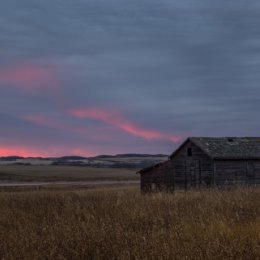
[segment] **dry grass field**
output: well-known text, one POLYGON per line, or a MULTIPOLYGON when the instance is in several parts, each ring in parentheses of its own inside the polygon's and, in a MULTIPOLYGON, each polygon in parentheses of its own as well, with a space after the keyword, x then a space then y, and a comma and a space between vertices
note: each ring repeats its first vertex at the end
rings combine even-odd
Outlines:
POLYGON ((141 195, 137 187, 99 187, 92 189, 50 189, 44 188, 39 190, 19 189, 0 189, 0 259, 150 259, 246 259, 251 260, 260 258, 260 188, 242 188, 226 191, 190 191, 186 193, 141 195))
POLYGON ((139 176, 134 172, 138 171, 133 169, 113 168, 102 168, 92 167, 70 166, 60 166, 40 165, 36 166, 24 165, 0 165, 0 180, 17 181, 92 181, 101 180, 120 181, 135 180, 139 180, 139 176))

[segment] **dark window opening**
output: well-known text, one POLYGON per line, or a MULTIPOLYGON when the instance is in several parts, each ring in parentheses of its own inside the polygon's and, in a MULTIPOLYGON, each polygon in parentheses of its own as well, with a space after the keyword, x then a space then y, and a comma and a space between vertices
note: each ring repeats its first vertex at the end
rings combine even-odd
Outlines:
POLYGON ((234 140, 232 138, 228 138, 228 142, 233 142, 234 140))
POLYGON ((187 150, 187 154, 190 158, 192 155, 192 148, 188 148, 187 150))

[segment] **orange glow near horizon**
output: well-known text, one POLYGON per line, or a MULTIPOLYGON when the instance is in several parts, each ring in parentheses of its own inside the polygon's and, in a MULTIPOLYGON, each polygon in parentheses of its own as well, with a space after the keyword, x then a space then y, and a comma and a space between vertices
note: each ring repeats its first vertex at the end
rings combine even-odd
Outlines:
POLYGON ((62 147, 51 147, 47 150, 30 148, 31 147, 19 146, 0 146, 0 157, 14 156, 27 157, 57 157, 67 155, 84 156, 88 157, 89 156, 94 156, 95 154, 89 151, 80 148, 62 147))
POLYGON ((53 70, 45 66, 25 64, 21 64, 23 65, 15 65, 4 68, 0 68, 0 81, 2 81, 15 86, 21 87, 24 89, 32 89, 42 87, 54 87, 58 85, 58 83, 54 74, 53 70))
POLYGON ((173 135, 162 132, 147 129, 137 126, 135 123, 131 122, 118 113, 110 111, 93 108, 79 108, 77 109, 73 109, 69 111, 70 114, 76 117, 84 119, 93 119, 101 121, 105 123, 113 126, 125 132, 135 136, 143 138, 148 140, 157 139, 163 139, 168 140, 175 143, 176 142, 180 141, 181 137, 176 135, 173 135))
POLYGON ((1 157, 12 156, 30 157, 44 157, 48 156, 47 153, 40 151, 36 151, 36 150, 25 147, 14 147, 4 146, 6 147, 0 146, 0 155, 1 157))

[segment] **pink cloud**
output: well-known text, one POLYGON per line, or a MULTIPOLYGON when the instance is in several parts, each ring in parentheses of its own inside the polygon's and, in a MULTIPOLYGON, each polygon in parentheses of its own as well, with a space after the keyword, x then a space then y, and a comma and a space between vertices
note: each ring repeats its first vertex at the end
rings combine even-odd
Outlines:
POLYGON ((22 119, 26 121, 34 124, 37 125, 45 126, 51 128, 66 130, 67 128, 61 124, 56 121, 52 120, 49 118, 43 116, 35 115, 27 115, 22 117, 22 119))
POLYGON ((118 113, 113 111, 109 111, 100 109, 92 108, 80 108, 76 109, 73 109, 69 111, 70 114, 78 118, 87 119, 93 119, 101 121, 105 123, 113 126, 125 132, 135 136, 150 140, 155 139, 161 139, 168 140, 175 143, 176 142, 180 141, 181 137, 179 136, 157 131, 152 130, 141 127, 132 122, 118 113))
POLYGON ((45 66, 26 64, 22 64, 18 65, 15 65, 4 68, 0 68, 0 82, 5 82, 5 83, 26 89, 42 88, 55 87, 58 85, 58 82, 55 71, 52 68, 45 66))
POLYGON ((86 127, 71 125, 65 122, 60 121, 56 120, 53 118, 40 115, 27 115, 20 118, 23 120, 32 123, 32 124, 41 126, 62 131, 62 132, 66 132, 74 134, 79 135, 84 138, 85 137, 87 137, 91 136, 92 140, 98 139, 96 140, 100 141, 106 141, 111 139, 109 135, 110 134, 104 133, 103 128, 93 127, 86 127))
MULTIPOLYGON (((70 136, 80 137, 81 143, 76 145, 69 146, 68 144, 64 143, 59 146, 55 146, 51 145, 48 149, 42 150, 37 149, 37 150, 27 148, 19 147, 14 150, 0 150, 0 153, 17 154, 23 156, 58 156, 66 154, 90 156, 93 156, 99 153, 103 153, 107 151, 107 146, 102 144, 107 144, 107 141, 111 142, 111 140, 117 140, 118 136, 118 131, 124 132, 134 136, 140 137, 146 140, 167 140, 174 143, 178 142, 181 138, 181 137, 163 132, 151 130, 146 128, 141 127, 127 119, 117 112, 110 111, 92 108, 84 108, 82 109, 73 109, 69 111, 70 114, 77 118, 97 120, 106 123, 108 127, 104 132, 104 125, 97 126, 97 125, 85 127, 73 124, 64 118, 40 115, 28 115, 21 117, 21 119, 32 124, 51 129, 54 129, 62 134, 70 136), (82 140, 91 141, 90 150, 85 149, 82 140)), ((117 148, 113 147, 113 153, 121 151, 121 148, 117 148)), ((111 147, 109 147, 108 153, 111 153, 111 147)))

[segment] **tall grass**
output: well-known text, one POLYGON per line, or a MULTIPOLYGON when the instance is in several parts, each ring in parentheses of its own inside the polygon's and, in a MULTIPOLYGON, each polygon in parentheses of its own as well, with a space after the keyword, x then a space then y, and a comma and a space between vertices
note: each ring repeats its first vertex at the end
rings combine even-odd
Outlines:
POLYGON ((237 259, 260 259, 260 188, 242 188, 229 191, 191 191, 186 193, 166 194, 140 195, 137 188, 98 188, 91 190, 73 190, 8 191, 0 191, 0 259, 237 259))

